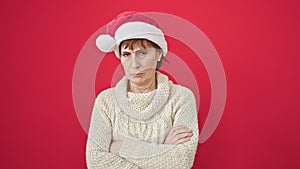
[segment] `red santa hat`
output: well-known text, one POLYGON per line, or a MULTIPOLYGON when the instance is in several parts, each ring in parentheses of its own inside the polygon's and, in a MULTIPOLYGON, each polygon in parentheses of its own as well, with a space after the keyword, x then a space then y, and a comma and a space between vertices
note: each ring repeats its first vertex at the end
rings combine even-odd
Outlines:
POLYGON ((163 33, 156 22, 153 20, 140 13, 132 11, 127 11, 129 12, 124 12, 115 17, 111 22, 107 24, 107 34, 103 34, 98 36, 96 40, 96 46, 103 52, 110 52, 114 51, 117 57, 120 58, 118 49, 121 42, 125 40, 134 39, 146 39, 156 44, 161 48, 163 52, 163 56, 166 56, 168 50, 166 41, 163 33))

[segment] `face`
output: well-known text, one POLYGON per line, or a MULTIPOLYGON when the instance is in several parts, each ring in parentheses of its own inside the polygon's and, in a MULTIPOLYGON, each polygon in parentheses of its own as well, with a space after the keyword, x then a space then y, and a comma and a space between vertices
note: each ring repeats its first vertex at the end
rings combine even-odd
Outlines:
POLYGON ((140 47, 133 47, 133 49, 126 48, 123 46, 121 46, 120 55, 121 62, 125 73, 130 82, 140 86, 144 84, 146 84, 152 80, 155 80, 155 76, 157 61, 160 60, 161 53, 159 49, 152 47, 146 47, 146 49, 144 49, 140 47))

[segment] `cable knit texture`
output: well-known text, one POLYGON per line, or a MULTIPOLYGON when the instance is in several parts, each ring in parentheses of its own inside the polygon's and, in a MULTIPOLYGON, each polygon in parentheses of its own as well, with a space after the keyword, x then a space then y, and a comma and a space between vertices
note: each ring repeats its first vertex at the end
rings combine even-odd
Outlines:
POLYGON ((138 168, 149 169, 188 169, 192 167, 198 143, 198 126, 197 113, 194 95, 189 89, 172 83, 167 76, 157 72, 157 89, 147 93, 137 93, 127 92, 128 79, 125 77, 113 88, 102 91, 97 97, 95 101, 90 124, 88 140, 87 139, 86 155, 87 165, 89 169, 100 169, 104 168, 109 169, 134 169, 138 168), (179 145, 163 144, 171 128, 178 125, 184 125, 193 130, 193 135, 189 141, 179 145), (118 155, 109 153, 110 142, 119 140, 124 140, 118 155))

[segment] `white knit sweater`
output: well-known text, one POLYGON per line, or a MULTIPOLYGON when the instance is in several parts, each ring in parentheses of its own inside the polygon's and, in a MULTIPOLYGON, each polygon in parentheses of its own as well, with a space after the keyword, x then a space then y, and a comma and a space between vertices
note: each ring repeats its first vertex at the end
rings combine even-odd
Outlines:
POLYGON ((169 81, 167 76, 157 72, 157 80, 158 84, 157 89, 148 93, 135 93, 127 92, 127 87, 128 81, 125 77, 113 88, 102 91, 96 98, 92 114, 86 150, 86 155, 87 165, 89 169, 133 169, 137 168, 152 169, 188 169, 192 167, 198 143, 198 125, 196 105, 193 93, 188 89, 179 85, 176 85, 169 81), (165 139, 172 127, 179 125, 184 125, 193 130, 193 135, 189 141, 179 145, 163 144, 165 139), (110 142, 117 140, 124 140, 119 155, 109 153, 110 142))

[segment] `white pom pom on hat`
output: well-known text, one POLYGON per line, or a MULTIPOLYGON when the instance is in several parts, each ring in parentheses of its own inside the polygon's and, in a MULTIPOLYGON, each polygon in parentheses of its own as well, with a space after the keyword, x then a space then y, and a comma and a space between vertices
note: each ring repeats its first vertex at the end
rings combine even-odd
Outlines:
POLYGON ((107 34, 102 34, 97 37, 96 42, 96 46, 103 52, 110 52, 114 51, 116 56, 120 58, 118 47, 122 41, 133 39, 146 39, 156 44, 161 48, 163 52, 163 56, 166 56, 168 50, 166 41, 163 33, 155 21, 143 15, 143 14, 132 11, 128 11, 130 12, 125 12, 120 14, 113 20, 107 25, 107 34))
POLYGON ((96 40, 96 45, 101 51, 106 52, 111 52, 115 49, 116 45, 117 47, 115 39, 111 36, 108 34, 104 34, 99 36, 98 37, 96 40))

